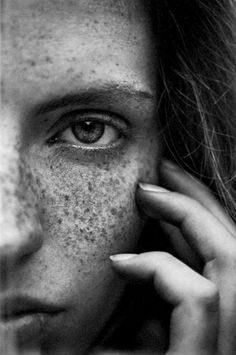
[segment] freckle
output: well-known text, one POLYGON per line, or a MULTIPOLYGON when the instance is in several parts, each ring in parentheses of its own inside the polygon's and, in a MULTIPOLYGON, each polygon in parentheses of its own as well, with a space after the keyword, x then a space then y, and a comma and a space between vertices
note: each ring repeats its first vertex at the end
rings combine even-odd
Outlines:
POLYGON ((88 208, 86 209, 85 209, 84 213, 89 213, 90 211, 90 209, 88 208))
POLYGON ((69 214, 68 210, 64 210, 64 214, 67 216, 69 216, 69 214))
POLYGON ((46 62, 51 63, 52 63, 52 58, 50 56, 46 56, 45 59, 46 62))
POLYGON ((58 224, 61 225, 62 223, 62 219, 60 217, 58 220, 58 224))
POLYGON ((107 233, 105 228, 102 228, 102 235, 105 236, 106 236, 107 233))
POLYGON ((64 197, 65 201, 69 201, 69 195, 64 195, 64 197))
POLYGON ((88 221, 88 224, 89 222, 92 226, 94 219, 93 221, 93 217, 90 217, 88 221))
POLYGON ((123 219, 123 213, 121 209, 118 214, 119 219, 123 219))
POLYGON ((74 69, 72 68, 68 68, 67 70, 67 74, 70 74, 74 72, 74 69))
POLYGON ((46 211, 45 207, 42 207, 40 210, 42 215, 45 215, 46 211))
POLYGON ((91 193, 93 191, 93 187, 91 182, 88 182, 88 189, 91 193))
POLYGON ((114 216, 116 216, 118 212, 116 208, 111 208, 111 214, 114 216))
POLYGON ((84 264, 84 260, 82 259, 80 259, 80 262, 83 267, 84 264))
POLYGON ((78 217, 78 213, 76 211, 73 216, 76 220, 78 217))
POLYGON ((89 241, 89 238, 86 233, 84 236, 84 239, 87 241, 89 241))
POLYGON ((45 73, 41 72, 40 74, 40 78, 44 79, 48 79, 49 78, 49 74, 47 73, 45 73))
POLYGON ((34 61, 30 61, 30 65, 33 67, 36 66, 36 62, 34 61))

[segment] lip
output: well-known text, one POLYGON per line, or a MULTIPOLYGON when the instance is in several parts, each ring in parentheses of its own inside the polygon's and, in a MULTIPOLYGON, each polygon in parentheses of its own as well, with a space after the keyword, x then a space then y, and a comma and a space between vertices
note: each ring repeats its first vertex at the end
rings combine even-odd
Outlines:
POLYGON ((53 315, 64 310, 62 308, 52 303, 44 302, 40 300, 31 297, 25 296, 16 296, 14 297, 10 297, 0 300, 1 311, 0 314, 1 321, 6 322, 10 321, 17 318, 27 315, 37 314, 39 313, 44 314, 53 315))
POLYGON ((66 310, 61 307, 52 303, 42 301, 38 299, 26 296, 13 296, 15 297, 10 297, 0 300, 0 305, 1 309, 0 316, 0 330, 4 333, 14 334, 15 339, 17 339, 17 343, 22 346, 39 343, 46 335, 49 329, 55 325, 53 324, 60 322, 60 315, 66 310))

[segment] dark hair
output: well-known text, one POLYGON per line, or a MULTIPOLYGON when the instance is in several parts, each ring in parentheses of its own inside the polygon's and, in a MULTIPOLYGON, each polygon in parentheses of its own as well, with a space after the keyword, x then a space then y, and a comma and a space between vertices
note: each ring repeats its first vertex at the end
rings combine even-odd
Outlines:
MULTIPOLYGON (((155 0, 148 5, 155 5, 154 13, 155 26, 159 33, 158 48, 159 71, 161 87, 161 96, 159 102, 159 115, 166 148, 165 155, 169 158, 174 160, 186 170, 207 184, 221 201, 232 218, 236 219, 236 156, 234 160, 236 149, 236 79, 235 6, 235 0, 155 0)), ((101 336, 105 348, 113 347, 124 350, 136 349, 139 340, 136 336, 143 322, 149 317, 153 319, 155 315, 164 325, 165 329, 169 330, 169 307, 160 299, 158 300, 160 307, 156 308, 158 296, 145 286, 145 290, 132 289, 132 285, 128 286, 120 304, 101 336)), ((156 240, 142 238, 140 250, 153 250, 152 242, 156 247, 156 240)), ((157 344, 163 347, 163 352, 167 351, 168 344, 157 344)), ((158 250, 166 250, 166 246, 158 244, 158 250)), ((157 231, 157 225, 155 225, 155 235, 161 235, 161 231, 157 231)), ((151 235, 152 225, 147 225, 149 235, 151 235)))
POLYGON ((236 220, 236 68, 236 22, 235 18, 236 6, 235 0, 157 0, 160 29, 159 63, 162 92, 159 109, 166 145, 166 154, 169 158, 173 159, 186 170, 207 184, 215 193, 233 219, 236 220))

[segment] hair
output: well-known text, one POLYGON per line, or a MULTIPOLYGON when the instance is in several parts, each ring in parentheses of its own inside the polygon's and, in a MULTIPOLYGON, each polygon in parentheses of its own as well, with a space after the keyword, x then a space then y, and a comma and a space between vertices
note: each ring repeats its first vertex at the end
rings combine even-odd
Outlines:
POLYGON ((166 148, 166 156, 174 160, 187 171, 204 182, 216 195, 223 205, 230 216, 236 221, 236 70, 236 43, 235 39, 236 29, 236 0, 157 0, 158 21, 160 25, 159 36, 159 61, 161 88, 161 98, 159 104, 159 114, 164 133, 164 137, 166 148))
MULTIPOLYGON (((236 28, 235 12, 236 8, 236 0, 154 0, 155 6, 155 21, 158 28, 158 60, 160 89, 159 112, 158 118, 160 119, 166 149, 164 153, 166 157, 175 161, 184 169, 205 183, 214 193, 222 203, 229 215, 236 221, 236 72, 236 44, 235 40, 236 28)), ((136 331, 147 317, 148 312, 153 316, 154 312, 159 312, 159 317, 166 320, 169 309, 159 300, 161 306, 157 309, 153 306, 156 302, 157 295, 153 296, 150 290, 137 292, 131 297, 132 289, 127 288, 126 292, 118 309, 104 331, 105 336, 104 343, 108 348, 112 345, 118 348, 128 349, 133 346, 131 333, 135 337, 136 331), (145 300, 149 291, 149 296, 147 304, 145 300), (128 318, 127 313, 133 314, 128 318)), ((149 244, 145 244, 145 248, 149 248, 149 244)))

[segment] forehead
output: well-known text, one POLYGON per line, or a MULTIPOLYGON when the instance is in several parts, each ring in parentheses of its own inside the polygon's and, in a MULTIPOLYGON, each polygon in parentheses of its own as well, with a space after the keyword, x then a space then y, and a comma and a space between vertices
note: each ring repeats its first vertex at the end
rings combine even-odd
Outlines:
POLYGON ((7 26, 9 17, 20 16, 19 21, 20 22, 27 16, 31 15, 32 18, 28 20, 42 20, 42 18, 47 18, 48 20, 57 18, 60 19, 69 20, 69 17, 73 15, 77 17, 93 15, 95 14, 100 15, 105 15, 122 16, 130 21, 139 15, 142 17, 147 12, 146 9, 150 8, 150 0, 137 0, 6 0, 1 6, 1 10, 6 20, 4 25, 7 26))
POLYGON ((116 74, 125 78, 132 77, 135 82, 138 72, 140 81, 150 66, 149 58, 150 50, 150 41, 153 31, 151 20, 149 0, 137 0, 7 0, 3 9, 3 34, 2 38, 3 48, 2 65, 4 69, 2 78, 4 85, 4 93, 17 91, 19 99, 22 91, 17 85, 24 86, 24 96, 35 97, 34 92, 38 94, 41 90, 45 96, 56 89, 60 92, 60 86, 64 85, 72 90, 79 85, 77 80, 89 82, 93 79, 98 80, 109 75, 111 80, 116 80, 116 74), (113 70, 116 63, 118 68, 113 70))
POLYGON ((64 40, 68 34, 68 40, 73 42, 73 38, 82 36, 87 37, 87 39, 100 31, 99 36, 97 34, 97 39, 102 39, 103 34, 107 38, 111 31, 116 32, 116 37, 126 34, 130 37, 134 26, 136 32, 140 26, 140 35, 143 31, 143 23, 150 22, 150 18, 149 1, 137 0, 6 0, 2 8, 1 24, 2 30, 2 47, 4 51, 15 49, 14 57, 9 53, 6 63, 11 58, 18 56, 29 48, 44 50, 44 45, 49 44, 54 41, 53 46, 63 38, 64 40))

